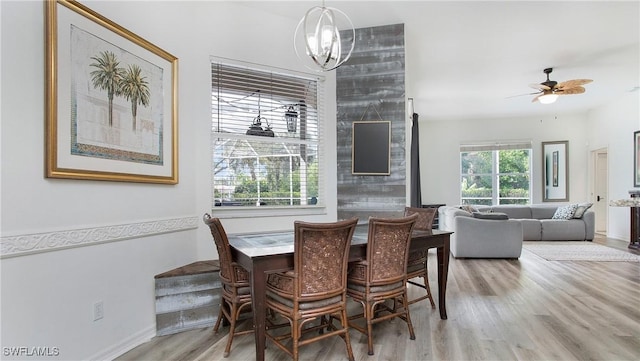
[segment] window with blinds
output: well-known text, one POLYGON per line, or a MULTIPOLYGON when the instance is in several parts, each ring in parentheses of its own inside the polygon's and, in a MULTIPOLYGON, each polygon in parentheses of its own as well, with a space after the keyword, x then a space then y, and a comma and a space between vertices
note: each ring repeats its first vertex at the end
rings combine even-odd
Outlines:
POLYGON ((293 73, 289 74, 264 68, 227 64, 212 60, 212 135, 213 207, 245 207, 268 206, 294 207, 319 205, 323 198, 319 195, 321 178, 319 141, 321 137, 321 122, 323 103, 323 91, 318 78, 306 77, 293 73))
POLYGON ((464 144, 460 146, 461 184, 461 204, 480 205, 519 204, 531 204, 531 152, 532 146, 531 141, 525 142, 509 142, 485 144, 464 144))

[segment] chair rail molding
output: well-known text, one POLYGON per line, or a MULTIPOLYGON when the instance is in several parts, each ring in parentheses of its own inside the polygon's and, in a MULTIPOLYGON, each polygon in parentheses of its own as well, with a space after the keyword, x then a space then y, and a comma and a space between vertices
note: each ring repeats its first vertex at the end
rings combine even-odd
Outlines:
POLYGON ((130 239, 188 230, 197 228, 199 218, 195 216, 178 218, 163 219, 116 225, 111 225, 87 228, 65 230, 0 237, 0 255, 1 259, 77 247, 87 246, 110 242, 115 242, 130 239))

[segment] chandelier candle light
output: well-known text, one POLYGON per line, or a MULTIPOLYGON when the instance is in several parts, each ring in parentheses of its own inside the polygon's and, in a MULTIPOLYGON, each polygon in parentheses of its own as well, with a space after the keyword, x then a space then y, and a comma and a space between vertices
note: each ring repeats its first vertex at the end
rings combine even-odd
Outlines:
POLYGON ((354 48, 355 42, 355 29, 349 17, 343 12, 335 8, 325 6, 323 1, 321 7, 317 6, 308 10, 305 15, 298 24, 294 36, 294 47, 296 54, 303 62, 306 67, 315 71, 330 71, 336 69, 349 59, 354 48), (339 25, 348 26, 351 31, 351 38, 341 39, 339 25), (303 47, 306 57, 301 55, 303 47))

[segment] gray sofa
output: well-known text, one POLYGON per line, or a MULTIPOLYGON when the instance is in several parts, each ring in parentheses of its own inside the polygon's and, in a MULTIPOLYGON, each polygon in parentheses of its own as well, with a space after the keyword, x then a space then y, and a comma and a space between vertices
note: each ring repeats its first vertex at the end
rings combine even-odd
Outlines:
POLYGON ((509 205, 487 206, 474 206, 479 212, 474 216, 497 214, 505 214, 508 219, 489 219, 475 218, 472 213, 462 209, 458 206, 443 206, 439 208, 439 229, 455 232, 451 235, 451 252, 454 257, 463 258, 519 258, 523 241, 588 240, 594 240, 595 215, 593 211, 587 210, 581 218, 573 218, 569 220, 562 220, 552 219, 558 207, 567 204, 539 204, 537 205, 509 205))

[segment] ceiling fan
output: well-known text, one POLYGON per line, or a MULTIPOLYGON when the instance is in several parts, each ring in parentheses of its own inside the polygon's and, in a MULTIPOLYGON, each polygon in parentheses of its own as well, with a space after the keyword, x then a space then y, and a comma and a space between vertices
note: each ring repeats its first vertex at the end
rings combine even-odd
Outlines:
POLYGON ((529 87, 539 90, 539 92, 529 94, 532 95, 537 94, 537 96, 533 98, 532 103, 537 101, 543 104, 549 104, 555 102, 559 95, 565 95, 580 94, 585 92, 585 88, 581 86, 593 82, 589 79, 574 79, 558 83, 549 79, 549 75, 553 70, 553 68, 547 68, 543 71, 547 77, 546 81, 539 84, 530 84, 529 87))

